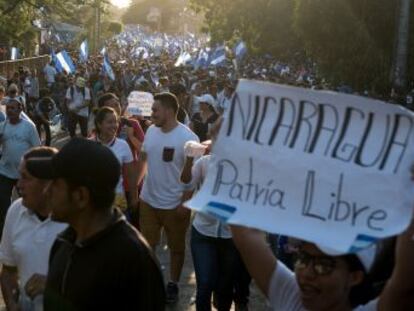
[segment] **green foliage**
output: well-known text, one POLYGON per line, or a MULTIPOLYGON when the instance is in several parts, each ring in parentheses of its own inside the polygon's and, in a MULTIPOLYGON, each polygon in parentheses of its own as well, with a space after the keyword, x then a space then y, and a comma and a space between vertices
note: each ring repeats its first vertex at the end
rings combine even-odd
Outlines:
POLYGON ((121 33, 123 30, 123 24, 119 22, 115 21, 113 21, 108 24, 108 28, 107 28, 109 32, 113 35, 115 35, 121 33))
POLYGON ((16 0, 12 1, 8 0, 0 0, 0 43, 11 45, 28 50, 33 50, 34 45, 37 41, 38 29, 32 26, 32 21, 36 19, 40 19, 49 23, 56 22, 63 22, 79 26, 84 28, 84 32, 79 34, 77 39, 81 40, 73 45, 75 45, 86 37, 92 42, 93 34, 96 24, 96 10, 99 6, 101 12, 102 38, 112 37, 114 33, 118 33, 122 31, 122 24, 115 22, 113 23, 109 22, 109 13, 108 15, 109 0, 16 0))
POLYGON ((236 37, 242 37, 248 44, 250 51, 257 53, 270 53, 282 59, 288 58, 291 54, 300 49, 298 38, 292 27, 293 23, 294 1, 290 0, 191 0, 192 8, 197 12, 201 12, 205 14, 205 30, 211 34, 213 42, 219 42, 232 40, 236 37))
POLYGON ((347 83, 357 89, 374 89, 378 91, 385 92, 389 85, 389 76, 392 60, 396 22, 395 17, 398 0, 296 0, 295 25, 308 53, 318 64, 323 75, 335 83, 347 83))
MULTIPOLYGON (((192 9, 205 14, 205 30, 211 34, 213 43, 232 40, 236 37, 242 37, 247 43, 251 52, 262 54, 267 52, 282 60, 288 60, 299 53, 310 56, 317 64, 321 75, 333 83, 346 83, 359 90, 368 89, 383 93, 388 92, 390 85, 390 74, 394 50, 397 23, 396 16, 399 0, 191 0, 192 9)), ((410 63, 409 72, 411 79, 414 75, 414 66, 410 63)), ((414 41, 411 37, 410 55, 414 54, 414 41)), ((412 16, 410 33, 414 34, 414 21, 412 16)))
POLYGON ((32 26, 31 22, 36 19, 46 19, 50 21, 58 21, 69 22, 73 24, 79 24, 79 17, 83 7, 80 2, 85 3, 87 1, 75 0, 39 0, 35 1, 19 0, 12 1, 6 0, 0 0, 0 30, 2 43, 9 43, 14 45, 20 47, 28 43, 27 40, 34 40, 36 36, 36 29, 32 26))

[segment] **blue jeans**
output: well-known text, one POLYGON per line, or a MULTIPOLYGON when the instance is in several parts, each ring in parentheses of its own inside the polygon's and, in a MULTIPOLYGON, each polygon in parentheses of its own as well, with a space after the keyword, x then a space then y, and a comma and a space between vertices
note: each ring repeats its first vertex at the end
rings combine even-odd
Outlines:
POLYGON ((235 275, 235 268, 237 261, 237 251, 233 243, 232 239, 215 238, 206 236, 201 234, 192 226, 191 241, 191 249, 195 271, 197 288, 196 299, 196 311, 211 311, 211 300, 213 290, 216 294, 217 308, 218 311, 228 311, 231 307, 233 296, 233 287, 235 275))

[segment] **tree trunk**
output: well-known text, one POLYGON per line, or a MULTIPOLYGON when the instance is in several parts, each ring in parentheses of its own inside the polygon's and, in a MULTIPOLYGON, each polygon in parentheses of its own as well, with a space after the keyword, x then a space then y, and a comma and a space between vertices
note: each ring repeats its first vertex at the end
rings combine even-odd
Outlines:
POLYGON ((395 89, 402 90, 406 89, 407 83, 407 67, 408 57, 409 25, 411 10, 411 0, 400 0, 400 3, 398 7, 399 11, 397 22, 398 22, 398 27, 397 31, 395 56, 393 70, 393 85, 395 89))

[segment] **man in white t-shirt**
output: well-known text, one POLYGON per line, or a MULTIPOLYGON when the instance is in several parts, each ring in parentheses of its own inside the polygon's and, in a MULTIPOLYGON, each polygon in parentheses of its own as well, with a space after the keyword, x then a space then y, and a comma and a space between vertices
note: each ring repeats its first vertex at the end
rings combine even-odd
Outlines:
POLYGON ((184 185, 180 181, 180 175, 185 162, 184 147, 185 143, 191 140, 198 141, 197 136, 187 127, 177 121, 178 103, 177 99, 172 93, 162 93, 154 96, 154 103, 152 109, 152 118, 153 124, 147 131, 139 161, 139 183, 146 173, 141 194, 140 219, 141 231, 153 249, 159 244, 161 230, 163 227, 167 236, 171 259, 170 276, 171 280, 167 285, 167 302, 175 302, 178 298, 178 283, 183 265, 185 252, 185 235, 189 224, 190 212, 181 205, 189 196, 184 185))
POLYGON ((86 86, 86 82, 84 78, 78 77, 75 83, 75 86, 68 87, 66 94, 67 107, 69 112, 68 127, 71 138, 76 137, 76 127, 79 122, 81 132, 81 135, 86 138, 88 134, 88 129, 89 107, 91 100, 91 96, 90 89, 86 86))
POLYGON ((42 310, 43 301, 42 294, 44 289, 48 265, 49 253, 53 242, 58 234, 66 228, 65 224, 54 222, 49 217, 50 212, 49 208, 45 203, 44 191, 49 181, 40 180, 30 175, 25 166, 26 160, 32 158, 51 157, 58 151, 54 148, 44 147, 37 147, 26 153, 20 166, 21 176, 17 185, 22 197, 13 203, 8 211, 0 245, 0 260, 2 267, 0 278, 1 287, 7 310, 42 310))

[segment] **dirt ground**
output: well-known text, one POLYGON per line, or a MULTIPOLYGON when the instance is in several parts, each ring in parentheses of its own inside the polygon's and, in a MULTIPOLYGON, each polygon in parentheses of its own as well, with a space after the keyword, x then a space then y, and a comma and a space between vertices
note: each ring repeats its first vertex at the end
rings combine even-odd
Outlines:
MULTIPOLYGON (((186 257, 181 280, 180 285, 180 295, 179 300, 175 305, 166 305, 166 311, 195 311, 195 300, 196 284, 189 243, 187 234, 186 249, 186 257)), ((266 307, 265 299, 254 284, 252 281, 251 288, 251 292, 249 306, 249 310, 254 311, 269 311, 270 309, 266 307)), ((157 250, 157 256, 163 269, 164 276, 165 280, 168 280, 169 270, 169 252, 164 240, 161 245, 157 250)), ((6 310, 0 290, 0 311, 6 310)), ((234 304, 233 306, 231 310, 234 310, 234 304)))

